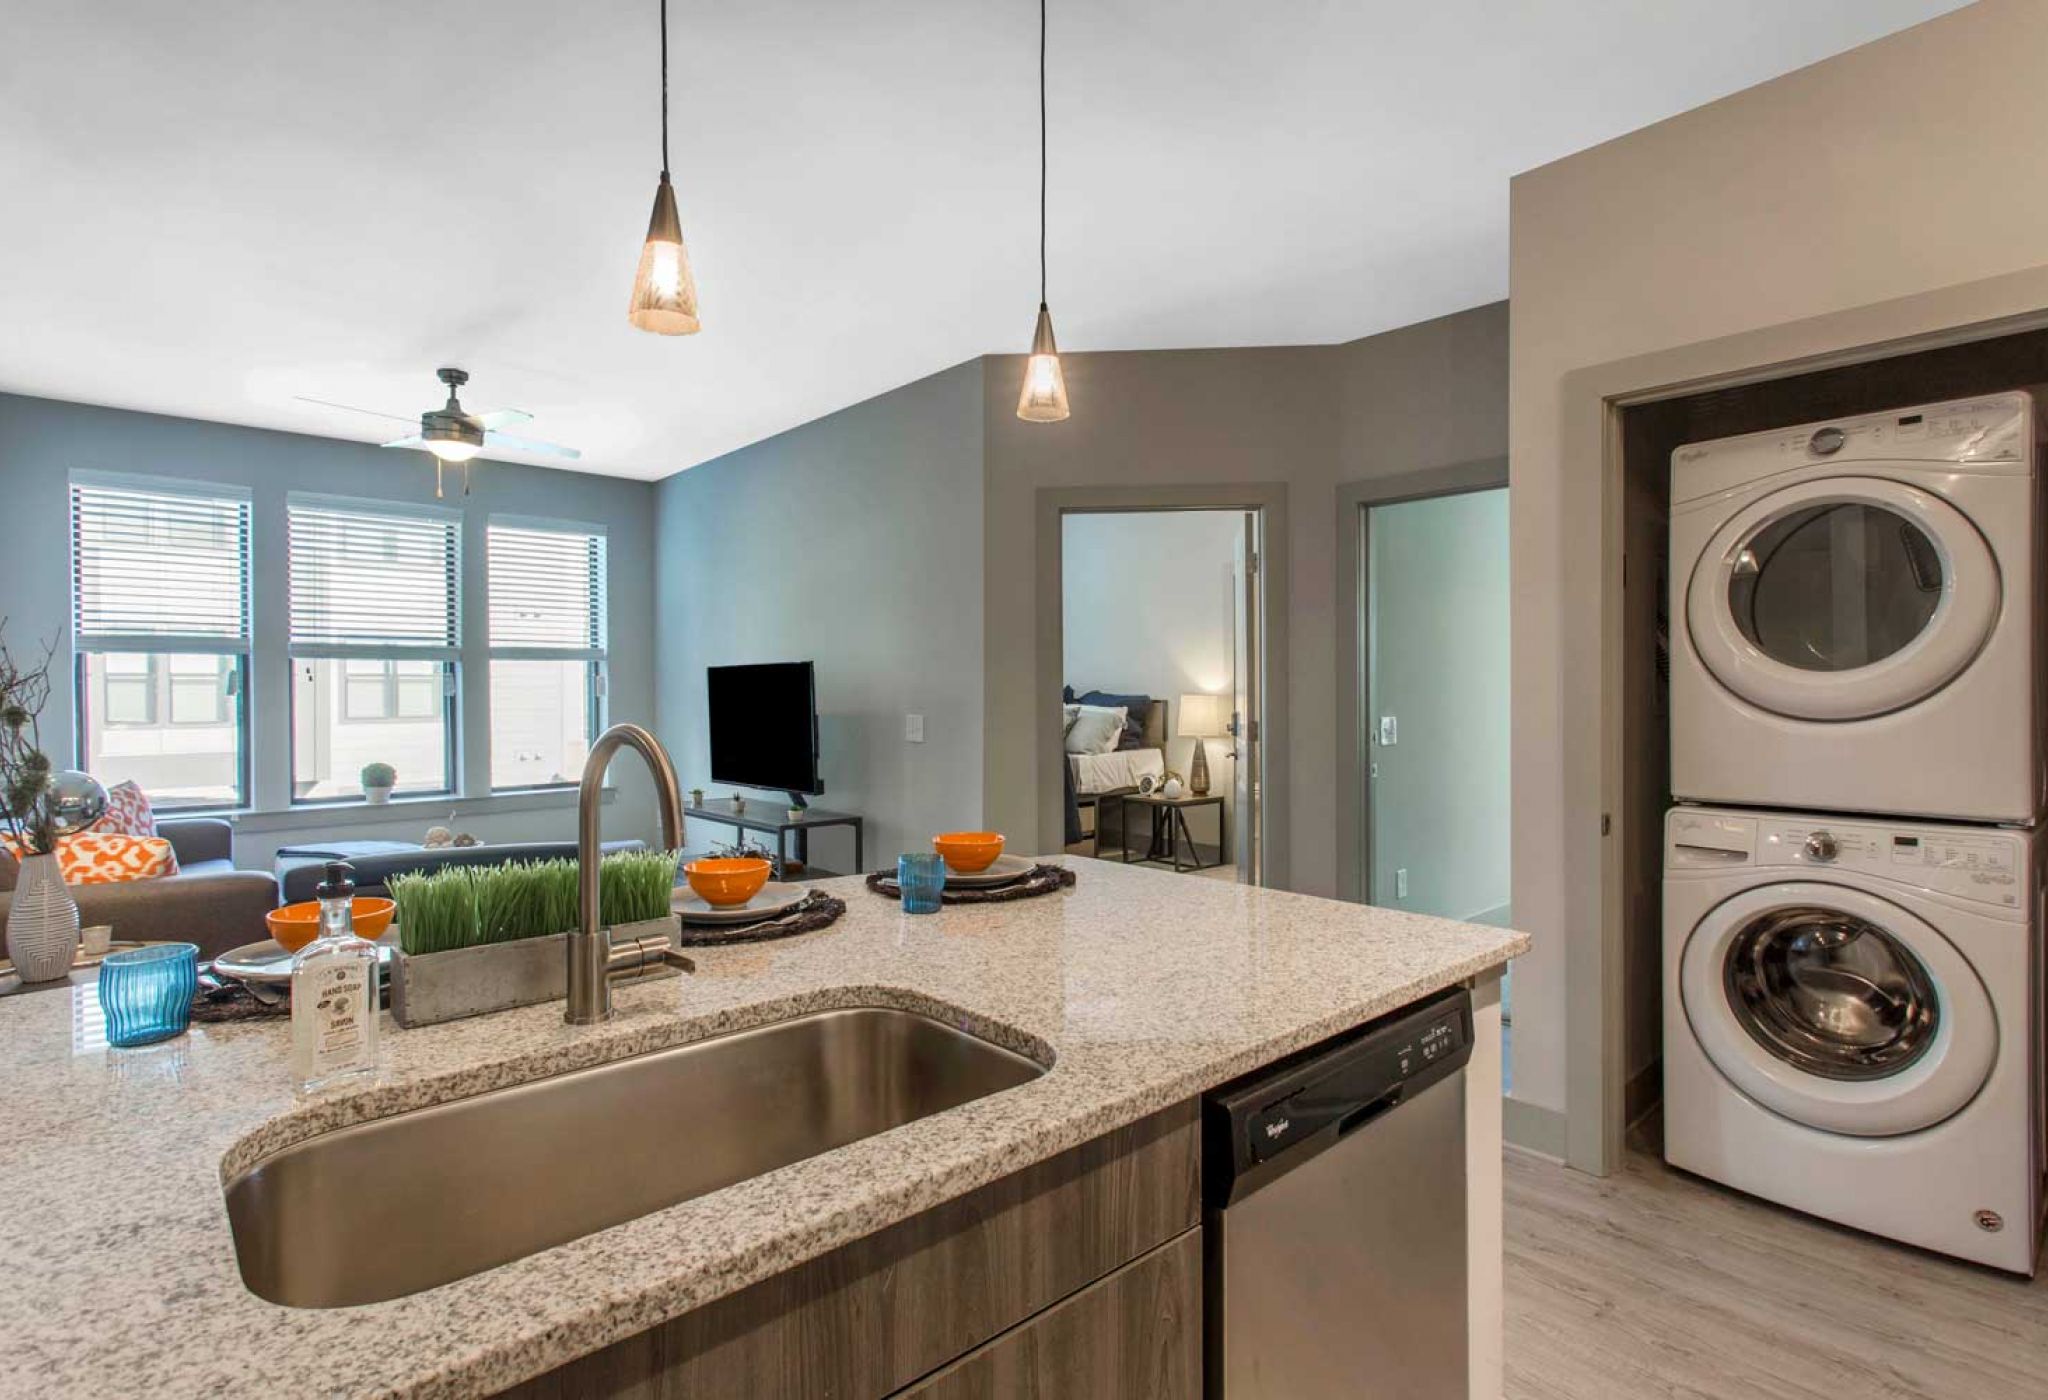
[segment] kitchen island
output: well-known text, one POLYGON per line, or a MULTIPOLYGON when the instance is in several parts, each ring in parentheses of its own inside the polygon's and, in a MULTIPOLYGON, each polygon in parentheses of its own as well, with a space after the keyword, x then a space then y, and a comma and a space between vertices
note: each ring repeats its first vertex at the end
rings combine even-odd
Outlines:
MULTIPOLYGON (((1186 1105, 1203 1091, 1459 983, 1476 983, 1468 1146, 1471 1161, 1474 1394, 1498 1375, 1499 1229, 1498 971, 1528 940, 1503 930, 1076 859, 1077 885, 1064 895, 909 917, 854 879, 820 882, 849 905, 833 928, 785 942, 701 950, 696 976, 620 986, 612 1023, 570 1028, 551 1005, 384 1036, 384 1072, 376 1086, 297 1101, 289 1089, 285 1025, 202 1026, 163 1046, 116 1052, 100 1042, 89 985, 0 998, 0 1053, 10 1065, 0 1164, 14 1219, 0 1250, 1 1394, 48 1396, 486 1395, 531 1380, 1186 1105), (926 1014, 1050 1067, 1040 1078, 420 1294, 351 1308, 290 1308, 262 1301, 242 1284, 222 1185, 269 1154, 338 1127, 816 1011, 884 1006, 926 1014)), ((607 1143, 590 1142, 588 1170, 606 1171, 607 1143)))

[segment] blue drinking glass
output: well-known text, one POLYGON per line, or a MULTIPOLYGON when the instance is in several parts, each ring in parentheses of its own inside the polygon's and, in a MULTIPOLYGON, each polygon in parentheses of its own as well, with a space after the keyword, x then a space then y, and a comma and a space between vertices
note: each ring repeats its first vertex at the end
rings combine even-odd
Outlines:
POLYGON ((946 867, 943 858, 934 852, 900 855, 897 872, 903 911, 912 914, 938 913, 942 904, 941 895, 945 885, 946 867))
POLYGON ((112 953, 100 964, 98 990, 108 1043, 119 1048, 145 1045, 180 1035, 188 1029, 191 1004, 196 991, 198 946, 188 943, 165 943, 112 953))

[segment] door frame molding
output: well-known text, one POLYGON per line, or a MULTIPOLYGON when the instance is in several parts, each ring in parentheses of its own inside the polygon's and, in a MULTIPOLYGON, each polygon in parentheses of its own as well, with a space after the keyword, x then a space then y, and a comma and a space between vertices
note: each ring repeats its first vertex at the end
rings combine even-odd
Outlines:
POLYGON ((1366 729, 1369 706, 1365 702, 1369 626, 1367 512, 1373 507, 1509 487, 1509 459, 1503 455, 1382 477, 1342 482, 1337 487, 1337 572, 1336 645, 1338 690, 1336 775, 1347 785, 1347 795, 1335 803, 1337 828, 1337 891, 1340 898, 1359 903, 1370 902, 1371 803, 1366 776, 1370 750, 1366 729))
MULTIPOLYGON (((1267 888, 1291 889, 1288 732, 1289 618, 1288 487, 1283 482, 1235 484, 1078 487, 1040 487, 1035 493, 1036 616, 1035 671, 1040 689, 1061 678, 1064 667, 1063 606, 1063 517, 1070 513, 1142 513, 1198 510, 1258 512, 1262 522, 1261 595, 1264 663, 1260 693, 1262 758, 1261 800, 1264 841, 1263 871, 1267 888)), ((1038 803, 1037 849, 1056 852, 1064 849, 1061 767, 1064 761, 1059 706, 1035 702, 1038 803)))

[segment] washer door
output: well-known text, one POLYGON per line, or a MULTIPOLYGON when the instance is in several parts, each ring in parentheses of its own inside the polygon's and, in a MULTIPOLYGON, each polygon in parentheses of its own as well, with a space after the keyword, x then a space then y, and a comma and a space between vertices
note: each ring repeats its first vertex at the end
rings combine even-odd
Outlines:
POLYGON ((1841 478, 1804 482, 1755 500, 1732 516, 1701 553, 1688 584, 1687 620, 1691 641, 1706 667, 1731 692, 1760 708, 1792 718, 1830 722, 1865 718, 1910 706, 1944 687, 1974 661, 1996 622, 2002 594, 1997 565, 1981 535, 1959 511, 1937 496, 1898 482, 1872 478, 1841 478))
POLYGON ((1714 908, 1689 937, 1682 956, 1680 987, 1687 1019, 1703 1052, 1736 1088, 1771 1111, 1802 1124, 1848 1135, 1879 1137, 1914 1132, 1940 1123, 1964 1107, 1987 1081, 1995 1060, 1999 1033, 1989 996, 1963 956, 1930 925, 1897 905, 1853 889, 1796 881, 1747 891, 1714 908))

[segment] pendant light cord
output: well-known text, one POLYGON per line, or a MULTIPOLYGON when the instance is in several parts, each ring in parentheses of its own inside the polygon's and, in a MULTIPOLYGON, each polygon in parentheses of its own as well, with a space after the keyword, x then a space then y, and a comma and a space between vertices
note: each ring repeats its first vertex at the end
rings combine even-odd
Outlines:
POLYGON ((1041 305, 1047 300, 1047 165, 1046 68, 1047 63, 1046 18, 1047 0, 1040 0, 1041 38, 1039 60, 1039 86, 1041 138, 1041 216, 1040 223, 1041 305))
POLYGON ((662 173, 665 181, 669 174, 669 102, 667 14, 667 0, 660 0, 661 99, 662 151, 662 173))

